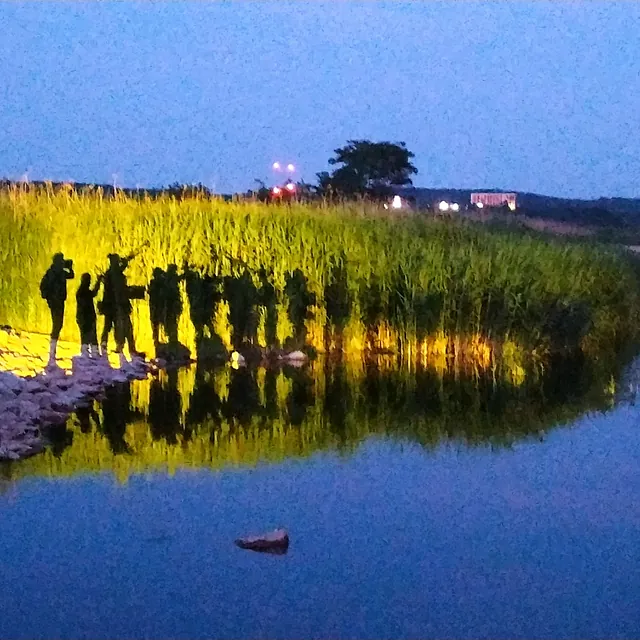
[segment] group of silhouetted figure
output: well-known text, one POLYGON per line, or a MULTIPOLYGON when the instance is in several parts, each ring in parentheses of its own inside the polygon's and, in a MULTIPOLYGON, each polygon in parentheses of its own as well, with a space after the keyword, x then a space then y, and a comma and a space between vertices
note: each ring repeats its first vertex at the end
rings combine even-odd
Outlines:
MULTIPOLYGON (((89 273, 82 273, 76 295, 76 319, 79 329, 83 355, 95 357, 106 354, 109 335, 113 331, 116 344, 116 352, 122 353, 126 343, 131 355, 141 355, 136 350, 131 317, 132 309, 131 299, 144 297, 144 287, 132 287, 128 286, 125 270, 135 253, 123 258, 117 254, 108 254, 108 268, 97 277, 94 284, 89 273), (97 317, 95 300, 102 286, 103 292, 102 298, 98 303, 98 310, 104 317, 104 322, 99 349, 97 331, 97 317)), ((50 310, 52 323, 49 359, 49 365, 55 364, 55 357, 58 340, 63 326, 65 305, 67 297, 67 281, 74 278, 73 261, 65 258, 63 253, 56 253, 53 258, 52 263, 41 280, 40 287, 41 297, 45 299, 50 310)))
MULTIPOLYGON (((241 261, 232 259, 233 275, 216 275, 199 270, 185 262, 181 271, 175 263, 165 269, 156 267, 147 286, 129 286, 125 270, 137 252, 124 257, 114 254, 108 254, 108 268, 93 280, 89 273, 82 273, 76 295, 76 319, 79 330, 82 354, 94 358, 106 355, 109 336, 113 332, 117 353, 122 354, 126 344, 131 355, 143 355, 136 349, 132 319, 132 300, 148 297, 151 326, 157 356, 161 346, 180 347, 186 356, 189 350, 178 342, 179 320, 183 312, 182 283, 185 289, 199 357, 209 347, 212 352, 224 346, 214 327, 217 305, 224 300, 228 305, 227 319, 231 330, 231 344, 234 350, 257 346, 259 318, 264 317, 264 339, 269 349, 280 345, 277 334, 278 316, 277 307, 278 297, 271 272, 261 267, 255 280, 249 267, 241 261), (97 314, 104 316, 103 329, 98 342, 97 314), (101 288, 103 296, 95 306, 101 288), (161 329, 166 341, 161 343, 161 329)), ((52 326, 49 365, 55 364, 56 348, 63 324, 68 281, 75 277, 72 261, 58 252, 41 281, 40 290, 50 309, 52 326)), ((313 317, 312 307, 316 304, 316 296, 309 288, 307 278, 299 268, 286 275, 283 293, 286 300, 286 312, 294 332, 285 344, 285 348, 299 349, 306 345, 306 322, 313 317)), ((342 330, 349 315, 351 306, 346 284, 346 272, 343 265, 331 265, 331 281, 325 286, 324 295, 329 326, 342 330)), ((173 353, 169 347, 164 353, 173 353)))

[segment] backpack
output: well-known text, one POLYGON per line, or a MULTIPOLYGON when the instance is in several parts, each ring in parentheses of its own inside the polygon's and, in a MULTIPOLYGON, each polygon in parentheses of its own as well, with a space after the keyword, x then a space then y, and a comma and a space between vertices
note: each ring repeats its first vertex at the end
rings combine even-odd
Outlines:
POLYGON ((51 283, 50 270, 47 270, 40 283, 40 294, 43 299, 48 299, 52 293, 51 288, 51 283))

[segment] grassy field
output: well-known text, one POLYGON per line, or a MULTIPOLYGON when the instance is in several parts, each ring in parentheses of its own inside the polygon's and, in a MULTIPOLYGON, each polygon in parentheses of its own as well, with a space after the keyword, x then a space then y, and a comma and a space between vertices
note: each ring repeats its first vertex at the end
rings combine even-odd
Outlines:
MULTIPOLYGON (((78 341, 74 293, 82 271, 95 275, 107 267, 107 253, 125 254, 145 246, 127 270, 130 285, 148 285, 154 268, 189 263, 199 275, 211 275, 222 296, 212 314, 212 329, 227 349, 239 340, 300 346, 301 340, 319 350, 337 348, 356 355, 373 346, 411 353, 450 349, 452 337, 466 336, 464 343, 478 348, 510 341, 541 357, 552 352, 578 348, 594 356, 618 351, 637 335, 640 288, 632 259, 617 250, 586 239, 550 238, 522 230, 494 229, 469 222, 388 216, 369 204, 269 206, 254 202, 226 203, 218 200, 161 198, 156 200, 102 197, 99 191, 81 195, 72 192, 14 189, 0 193, 0 324, 46 333, 50 328, 50 317, 37 285, 58 250, 74 260, 76 279, 70 283, 62 338, 78 341), (266 285, 273 285, 273 301, 267 304, 260 295, 266 285)), ((153 353, 152 330, 147 300, 134 301, 134 322, 139 348, 153 353)), ((178 337, 190 350, 195 350, 196 332, 184 281, 180 284, 183 312, 178 321, 178 337)))

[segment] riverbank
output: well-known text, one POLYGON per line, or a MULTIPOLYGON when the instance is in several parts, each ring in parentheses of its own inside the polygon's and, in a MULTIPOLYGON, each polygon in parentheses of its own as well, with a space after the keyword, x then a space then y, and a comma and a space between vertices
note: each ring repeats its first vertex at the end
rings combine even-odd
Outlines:
POLYGON ((40 335, 15 332, 3 327, 0 331, 0 460, 17 460, 41 452, 47 440, 47 429, 66 423, 70 414, 80 407, 87 406, 103 396, 105 388, 114 383, 146 378, 154 369, 153 365, 140 359, 134 359, 117 368, 113 367, 108 357, 93 359, 78 354, 78 346, 70 343, 59 343, 60 358, 54 367, 48 366, 44 356, 47 352, 48 337, 40 335))

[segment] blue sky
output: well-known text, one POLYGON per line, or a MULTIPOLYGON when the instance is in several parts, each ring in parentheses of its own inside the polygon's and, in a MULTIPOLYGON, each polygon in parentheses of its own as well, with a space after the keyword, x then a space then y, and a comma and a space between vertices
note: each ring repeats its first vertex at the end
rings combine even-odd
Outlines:
POLYGON ((0 176, 90 181, 149 186, 175 182, 202 182, 221 192, 251 188, 255 177, 270 180, 273 160, 296 163, 303 178, 312 182, 335 148, 351 138, 404 141, 416 155, 417 186, 473 188, 494 187, 576 197, 619 196, 640 197, 640 3, 585 0, 547 2, 450 0, 446 2, 307 1, 93 2, 0 3, 0 176))

